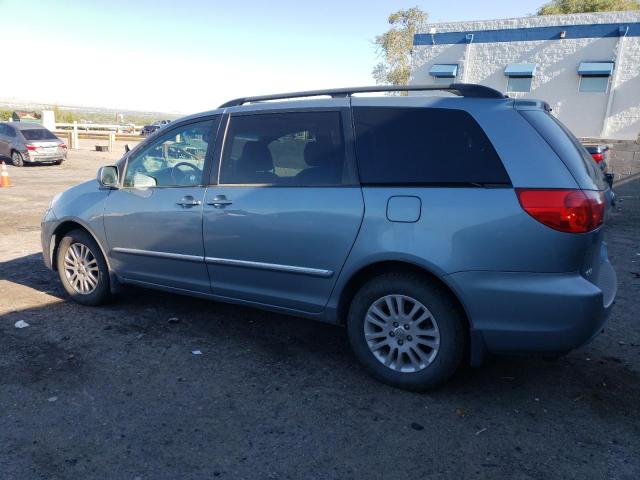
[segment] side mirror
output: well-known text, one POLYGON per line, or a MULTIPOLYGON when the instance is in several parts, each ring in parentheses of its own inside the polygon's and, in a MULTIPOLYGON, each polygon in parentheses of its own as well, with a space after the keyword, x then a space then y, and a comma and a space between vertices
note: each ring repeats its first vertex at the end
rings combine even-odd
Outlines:
POLYGON ((128 144, 125 144, 125 153, 128 153, 130 150, 130 148, 128 144))
POLYGON ((97 180, 99 184, 102 188, 114 189, 118 187, 118 168, 115 166, 105 166, 98 169, 97 180))

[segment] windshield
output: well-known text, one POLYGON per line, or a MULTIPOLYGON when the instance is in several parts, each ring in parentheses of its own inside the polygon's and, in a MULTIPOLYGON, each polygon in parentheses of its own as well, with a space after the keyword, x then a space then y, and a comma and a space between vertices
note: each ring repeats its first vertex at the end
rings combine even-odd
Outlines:
POLYGON ((57 140, 58 138, 52 133, 50 131, 43 128, 37 128, 33 129, 28 129, 20 130, 25 139, 33 141, 44 140, 57 140))

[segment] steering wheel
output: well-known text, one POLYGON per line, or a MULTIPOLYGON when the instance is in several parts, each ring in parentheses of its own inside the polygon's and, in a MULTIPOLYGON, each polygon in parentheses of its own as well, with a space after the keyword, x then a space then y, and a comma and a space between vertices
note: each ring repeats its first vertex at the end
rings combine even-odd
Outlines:
POLYGON ((201 175, 202 171, 196 166, 190 163, 186 162, 180 162, 172 167, 171 173, 171 177, 174 183, 179 185, 182 183, 178 181, 178 179, 175 173, 179 172, 181 176, 180 180, 186 179, 189 174, 179 169, 180 166, 185 166, 193 170, 197 175, 201 175))

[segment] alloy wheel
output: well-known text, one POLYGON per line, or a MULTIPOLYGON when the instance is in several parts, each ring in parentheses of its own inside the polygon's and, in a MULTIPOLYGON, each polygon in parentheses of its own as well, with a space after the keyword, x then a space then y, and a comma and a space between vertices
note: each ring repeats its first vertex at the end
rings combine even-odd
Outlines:
POLYGON ((429 366, 437 356, 440 344, 440 334, 436 320, 427 307, 417 300, 409 296, 398 294, 392 294, 380 298, 373 302, 367 312, 364 324, 364 334, 368 347, 377 360, 392 370, 404 373, 418 372, 429 366))
POLYGON ((72 288, 78 293, 84 295, 90 294, 95 290, 98 285, 99 273, 99 268, 97 260, 89 248, 85 245, 81 243, 72 243, 66 251, 64 258, 64 265, 65 275, 72 288))

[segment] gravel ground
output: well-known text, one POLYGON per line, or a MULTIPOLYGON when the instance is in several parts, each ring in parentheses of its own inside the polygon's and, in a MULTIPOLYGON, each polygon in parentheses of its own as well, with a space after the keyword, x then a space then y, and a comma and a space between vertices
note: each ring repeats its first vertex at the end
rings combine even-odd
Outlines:
POLYGON ((640 287, 640 178, 617 187, 621 200, 609 226, 610 254, 619 276, 619 296, 605 333, 588 345, 555 362, 534 358, 492 358, 480 369, 463 369, 443 389, 427 394, 410 393, 384 386, 369 378, 354 360, 342 328, 240 307, 135 289, 128 290, 105 308, 87 308, 67 302, 57 278, 43 267, 39 251, 39 219, 52 195, 70 185, 94 176, 97 166, 111 162, 120 155, 85 151, 73 152, 63 166, 8 168, 15 186, 0 193, 0 479, 142 479, 377 478, 636 479, 640 477, 640 345, 638 306, 640 287), (19 330, 13 325, 21 319, 30 326, 19 330))

